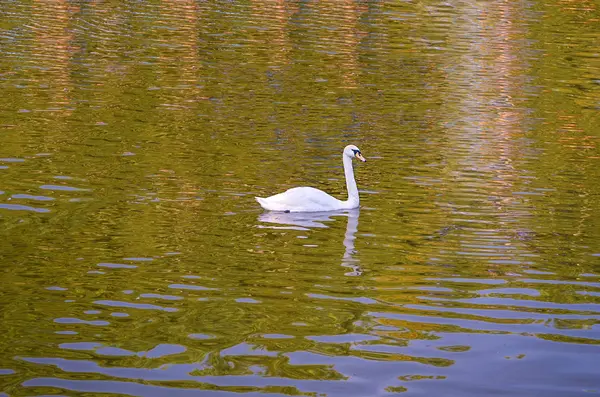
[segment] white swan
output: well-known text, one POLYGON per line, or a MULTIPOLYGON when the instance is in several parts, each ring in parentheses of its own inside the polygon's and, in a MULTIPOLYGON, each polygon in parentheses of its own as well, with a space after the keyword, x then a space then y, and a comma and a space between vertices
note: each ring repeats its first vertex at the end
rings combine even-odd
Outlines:
POLYGON ((345 201, 341 201, 322 191, 311 187, 300 187, 292 188, 282 193, 265 198, 255 197, 258 202, 264 209, 274 211, 297 212, 310 212, 331 211, 343 209, 351 209, 359 207, 359 195, 353 172, 352 158, 355 157, 362 161, 366 161, 357 146, 349 145, 344 148, 342 156, 348 194, 348 199, 345 201))

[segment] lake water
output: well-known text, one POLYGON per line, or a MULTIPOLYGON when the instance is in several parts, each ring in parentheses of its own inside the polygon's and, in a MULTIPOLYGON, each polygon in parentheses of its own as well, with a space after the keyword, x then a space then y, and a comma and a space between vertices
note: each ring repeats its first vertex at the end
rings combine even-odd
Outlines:
POLYGON ((0 396, 361 396, 583 396, 600 394, 600 12, 598 2, 583 0, 337 2, 275 1, 210 2, 177 0, 152 2, 4 1, 0 12, 0 396), (349 143, 358 145, 368 161, 354 166, 362 201, 360 210, 326 214, 289 214, 264 212, 254 200, 296 186, 314 186, 343 199, 345 194, 341 149, 349 143))

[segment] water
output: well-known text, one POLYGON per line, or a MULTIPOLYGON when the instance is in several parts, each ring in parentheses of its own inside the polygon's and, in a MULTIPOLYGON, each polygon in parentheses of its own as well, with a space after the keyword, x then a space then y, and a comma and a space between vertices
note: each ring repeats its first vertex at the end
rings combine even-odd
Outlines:
POLYGON ((48 395, 216 396, 235 395, 385 396, 403 392, 411 396, 449 395, 572 396, 600 394, 600 122, 600 9, 592 1, 408 2, 177 2, 3 2, 0 6, 0 255, 1 261, 0 396, 48 395), (304 185, 315 186, 343 199, 345 191, 340 154, 349 142, 358 145, 369 162, 354 165, 363 207, 354 211, 326 214, 276 214, 263 212, 253 198, 304 185))

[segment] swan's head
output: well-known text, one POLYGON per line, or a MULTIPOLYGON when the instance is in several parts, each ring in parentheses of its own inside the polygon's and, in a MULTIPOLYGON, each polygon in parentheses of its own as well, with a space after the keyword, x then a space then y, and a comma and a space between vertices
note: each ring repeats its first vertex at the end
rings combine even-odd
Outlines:
POLYGON ((349 145, 344 148, 343 154, 351 158, 355 157, 363 162, 367 161, 366 160, 362 155, 360 150, 357 146, 353 145, 349 145))

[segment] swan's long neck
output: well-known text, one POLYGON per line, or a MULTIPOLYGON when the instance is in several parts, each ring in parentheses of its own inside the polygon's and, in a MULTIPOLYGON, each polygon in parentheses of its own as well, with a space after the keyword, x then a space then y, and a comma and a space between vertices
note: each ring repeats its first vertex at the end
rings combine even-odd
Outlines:
POLYGON ((359 203, 359 195, 354 175, 352 161, 350 157, 343 154, 343 163, 346 182, 348 194, 348 199, 345 203, 347 204, 348 208, 354 208, 358 207, 359 203))

